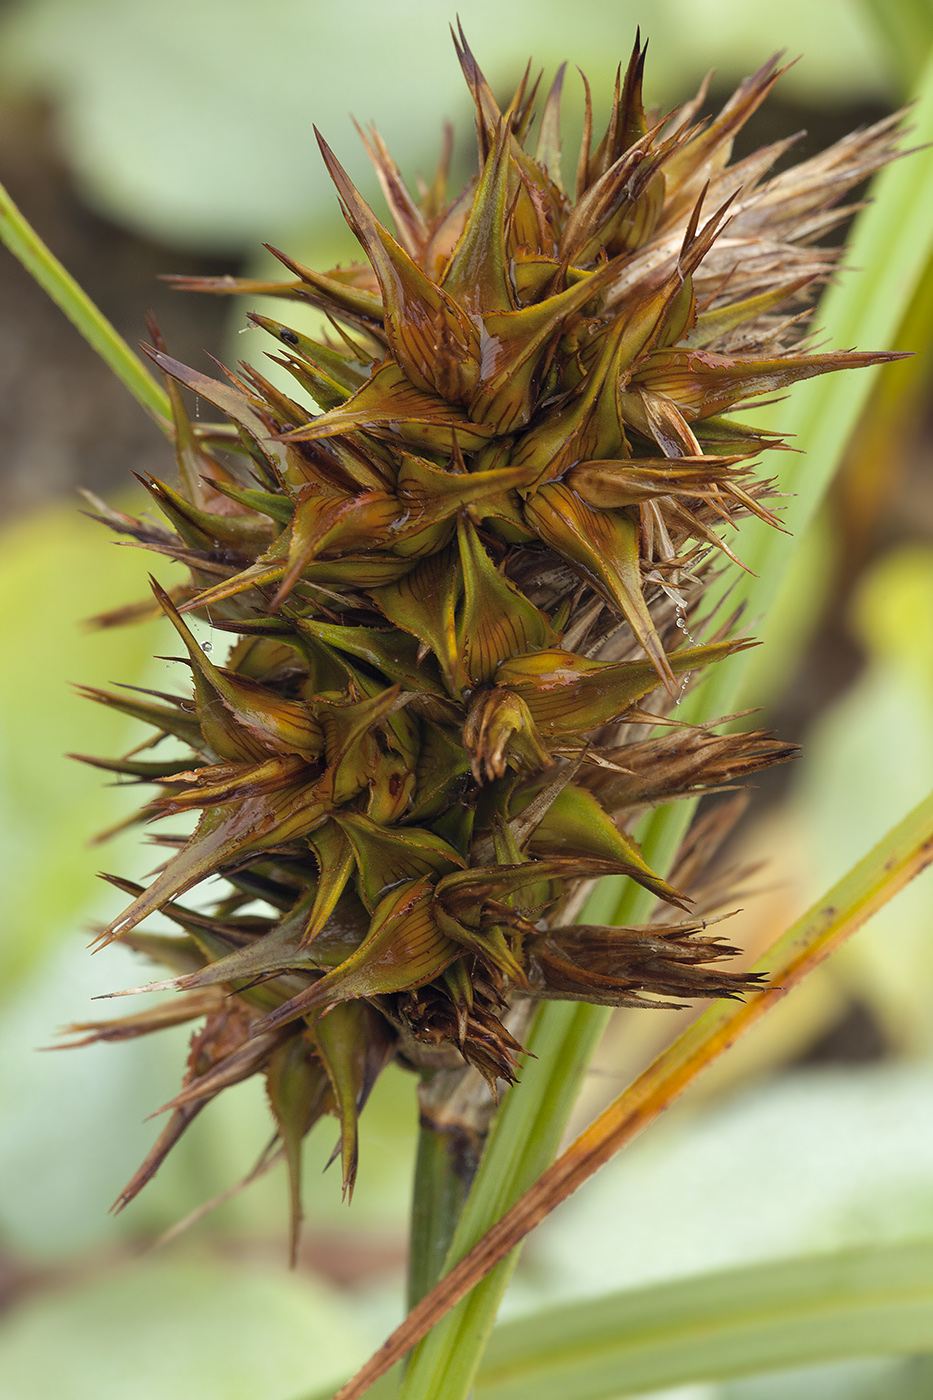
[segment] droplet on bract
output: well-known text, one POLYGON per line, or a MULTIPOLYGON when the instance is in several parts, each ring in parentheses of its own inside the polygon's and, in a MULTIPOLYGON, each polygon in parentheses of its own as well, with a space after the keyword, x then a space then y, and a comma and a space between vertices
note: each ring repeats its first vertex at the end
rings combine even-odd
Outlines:
POLYGON ((695 645, 700 645, 699 641, 692 635, 688 629, 687 621, 685 613, 681 612, 675 617, 675 623, 678 629, 682 630, 686 638, 695 645))

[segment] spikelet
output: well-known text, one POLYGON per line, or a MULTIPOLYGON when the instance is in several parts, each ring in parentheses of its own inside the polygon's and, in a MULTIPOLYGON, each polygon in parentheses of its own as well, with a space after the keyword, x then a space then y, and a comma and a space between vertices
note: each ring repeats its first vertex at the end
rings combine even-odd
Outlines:
POLYGON ((121 1199, 130 1201, 201 1108, 226 1086, 263 1073, 299 1220, 300 1141, 323 1115, 337 1117, 345 1190, 357 1172, 357 1114, 390 1059, 423 1070, 469 1063, 493 1086, 513 1081, 520 1046, 501 1021, 512 998, 571 998, 624 1007, 739 994, 753 979, 719 966, 737 951, 707 930, 692 888, 676 888, 647 866, 628 829, 644 807, 722 787, 792 753, 765 733, 720 735, 675 723, 672 706, 687 679, 746 645, 726 627, 698 642, 703 581, 729 550, 717 531, 749 512, 777 525, 751 460, 777 439, 722 415, 800 379, 889 357, 810 348, 803 327, 812 292, 831 274, 835 255, 814 241, 846 212, 838 201, 893 154, 893 120, 851 136, 818 158, 769 178, 783 142, 730 166, 732 139, 780 76, 773 61, 742 84, 716 118, 698 120, 702 96, 663 120, 643 111, 641 44, 618 79, 608 128, 594 149, 589 102, 573 192, 562 186, 559 136, 560 70, 532 138, 536 87, 526 79, 501 111, 461 34, 454 42, 476 109, 478 175, 460 195, 447 193, 447 152, 431 185, 413 198, 375 130, 364 136, 392 217, 392 231, 378 221, 323 140, 320 148, 366 261, 319 275, 278 252, 289 280, 175 279, 196 291, 261 293, 319 308, 330 327, 318 340, 259 314, 302 403, 247 366, 219 381, 176 362, 158 341, 149 353, 168 378, 181 487, 145 481, 169 529, 103 512, 113 528, 187 566, 191 582, 154 596, 177 633, 193 677, 193 697, 94 693, 94 698, 172 738, 181 757, 90 760, 160 789, 141 817, 200 813, 190 838, 160 837, 169 857, 147 889, 113 880, 132 900, 103 933, 169 965, 174 999, 140 1016, 74 1028, 86 1039, 117 1039, 205 1016, 163 1134, 121 1199), (581 883, 611 872, 646 887, 662 912, 645 928, 592 927, 564 917, 581 883), (192 611, 235 639, 223 665, 205 655, 185 620, 192 611), (230 888, 209 915, 185 904, 185 894, 220 873, 230 888), (191 426, 178 384, 221 411, 228 425, 191 426), (177 937, 147 934, 139 926, 158 910, 178 927, 177 937))

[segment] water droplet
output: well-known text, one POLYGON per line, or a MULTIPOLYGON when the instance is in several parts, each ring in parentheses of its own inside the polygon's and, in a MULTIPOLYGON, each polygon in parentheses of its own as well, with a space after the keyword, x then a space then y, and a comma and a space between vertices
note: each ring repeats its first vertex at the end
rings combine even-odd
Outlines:
POLYGON ((696 638, 689 631, 685 613, 681 611, 675 619, 676 626, 683 631, 685 637, 695 645, 699 646, 700 644, 696 638))
POLYGON ((209 641, 206 641, 201 644, 201 650, 207 653, 211 652, 213 648, 213 644, 209 641))

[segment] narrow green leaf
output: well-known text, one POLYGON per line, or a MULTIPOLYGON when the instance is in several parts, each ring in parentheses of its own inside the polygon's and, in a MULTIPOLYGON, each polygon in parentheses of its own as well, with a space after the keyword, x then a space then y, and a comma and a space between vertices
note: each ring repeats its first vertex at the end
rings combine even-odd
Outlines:
POLYGON ((0 239, 74 325, 80 333, 168 437, 172 436, 172 416, 168 397, 121 336, 70 275, 34 230, 10 197, 4 187, 0 184, 0 239))
POLYGON ((419 1134, 414 1188, 412 1198, 412 1216, 407 1287, 407 1307, 412 1307, 432 1288, 441 1274, 453 1231, 462 1212, 468 1188, 465 1182, 461 1163, 462 1144, 458 1135, 434 1129, 422 1118, 419 1134))
POLYGON ((564 1305, 496 1329, 476 1381, 475 1400, 607 1400, 670 1386, 861 1357, 933 1352, 933 1242, 924 1242, 878 1246, 822 1257, 786 1261, 727 1271, 564 1305))

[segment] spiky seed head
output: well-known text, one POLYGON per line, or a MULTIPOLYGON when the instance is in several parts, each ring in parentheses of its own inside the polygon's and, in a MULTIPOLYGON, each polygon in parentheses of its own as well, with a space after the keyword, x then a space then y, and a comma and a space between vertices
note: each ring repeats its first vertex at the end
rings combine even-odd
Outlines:
POLYGON ((182 757, 91 761, 161 787, 141 816, 200 812, 193 836, 159 838, 169 857, 147 889, 116 880, 132 902, 103 932, 170 966, 176 997, 153 1013, 75 1028, 86 1039, 114 1039, 205 1016, 163 1135, 119 1202, 131 1200, 199 1110, 226 1086, 262 1072, 299 1219, 300 1140, 324 1114, 338 1118, 345 1189, 357 1171, 357 1116, 381 1068, 393 1058, 422 1069, 468 1062, 494 1086, 514 1078, 520 1046, 501 1021, 511 997, 562 997, 622 1006, 741 992, 751 979, 718 966, 735 952, 688 911, 702 867, 702 835, 681 867, 692 888, 676 887, 649 869, 627 829, 643 806, 726 786, 792 752, 763 733, 721 736, 665 718, 686 679, 746 644, 728 629, 687 647, 675 623, 695 622, 710 561, 732 553, 716 531, 749 511, 776 524, 751 460, 777 440, 724 414, 811 375, 878 362, 884 354, 816 351, 806 343, 804 315, 837 256, 814 240, 846 212, 838 200, 893 154, 893 121, 882 122, 796 168, 768 176, 786 142, 729 165, 733 137, 780 76, 773 61, 744 83, 715 118, 699 120, 702 95, 663 120, 644 112, 640 42, 618 82, 607 131, 593 149, 590 96, 573 190, 564 189, 559 138, 560 70, 532 136, 537 86, 525 79, 502 111, 460 33, 454 42, 476 109, 479 173, 461 194, 447 193, 448 148, 430 188, 413 198, 376 131, 365 136, 394 226, 381 224, 322 139, 321 150, 366 261, 320 275, 277 252, 291 280, 176 279, 200 291, 261 293, 319 308, 329 328, 317 338, 258 314, 301 398, 293 399, 248 364, 222 382, 172 360, 155 330, 151 356, 168 376, 181 488, 145 481, 169 529, 108 513, 111 526, 187 566, 191 581, 154 597, 184 646, 194 696, 93 694, 175 740, 182 757), (645 929, 577 926, 563 916, 579 883, 609 872, 637 882, 657 896, 662 913, 645 929), (184 618, 195 611, 236 638, 224 665, 206 657, 184 618), (185 893, 220 873, 230 888, 209 915, 184 902, 185 893), (226 424, 190 423, 178 385, 218 408, 226 424), (158 910, 180 929, 174 938, 147 933, 139 926, 158 910))

